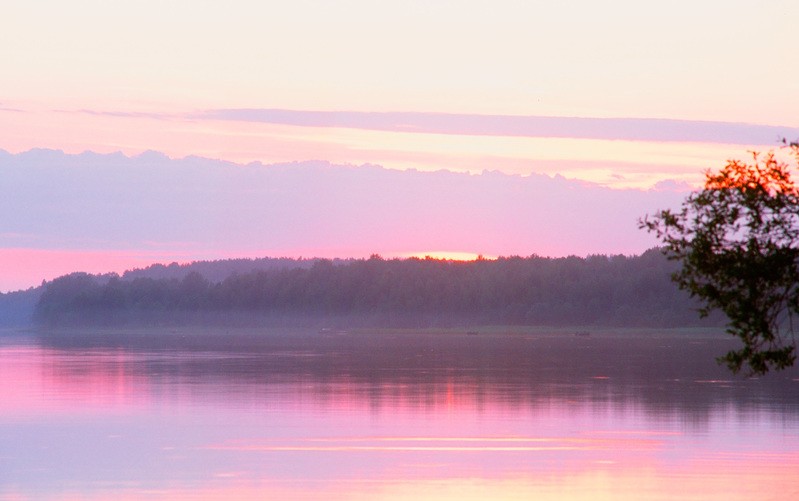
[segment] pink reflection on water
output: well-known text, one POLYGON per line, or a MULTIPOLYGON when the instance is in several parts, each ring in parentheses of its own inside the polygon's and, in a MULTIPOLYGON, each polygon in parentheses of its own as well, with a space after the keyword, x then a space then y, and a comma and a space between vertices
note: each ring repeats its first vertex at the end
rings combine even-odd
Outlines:
POLYGON ((0 414, 60 413, 67 414, 94 412, 99 410, 124 412, 149 405, 152 401, 148 379, 128 369, 133 357, 124 350, 95 350, 69 353, 30 346, 0 347, 0 396, 0 414))
MULTIPOLYGON (((572 500, 626 501, 653 500, 703 500, 716 499, 748 501, 755 499, 794 500, 799 492, 799 482, 796 478, 799 463, 795 457, 786 460, 743 465, 723 463, 689 463, 680 468, 664 470, 662 465, 652 462, 633 464, 595 464, 543 474, 478 475, 460 476, 436 470, 426 475, 416 472, 412 479, 402 470, 376 478, 318 482, 244 478, 242 472, 221 472, 201 487, 192 488, 175 486, 159 489, 133 488, 98 491, 90 494, 78 491, 67 491, 54 499, 70 500, 75 499, 90 500, 189 499, 198 501, 284 499, 299 500, 434 500, 527 500, 532 499, 549 501, 572 500)), ((0 490, 3 499, 16 500, 34 499, 21 493, 0 490)))
POLYGON ((285 452, 289 451, 320 452, 529 452, 552 451, 593 451, 626 450, 653 451, 662 447, 662 442, 648 439, 554 438, 498 437, 375 437, 371 438, 352 438, 304 439, 292 441, 248 442, 241 443, 233 442, 210 445, 204 448, 212 450, 251 452, 285 452))
MULTIPOLYGON (((169 412, 149 417, 156 425, 127 420, 120 424, 122 432, 132 423, 145 433, 165 435, 157 449, 141 449, 141 458, 166 457, 162 469, 174 469, 174 476, 160 482, 134 477, 111 482, 90 472, 63 484, 47 499, 290 499, 363 500, 580 499, 790 499, 799 495, 799 430, 794 415, 746 414, 729 400, 708 410, 707 423, 698 430, 686 424, 679 412, 659 416, 634 400, 590 401, 555 391, 509 399, 507 389, 483 387, 476 376, 446 374, 427 383, 401 377, 383 378, 372 384, 343 373, 326 378, 273 376, 253 379, 174 369, 166 376, 161 369, 175 365, 169 353, 140 353, 116 349, 73 351, 24 346, 0 347, 0 418, 0 425, 21 420, 16 417, 52 418, 55 423, 79 421, 83 416, 153 413, 154 408, 167 404, 169 412), (783 428, 773 426, 782 418, 783 428)), ((38 499, 34 494, 0 475, 0 499, 38 499)), ((231 362, 229 356, 185 352, 180 359, 206 363, 231 362)), ((127 455, 143 437, 132 434, 127 441, 101 450, 121 450, 127 455)), ((92 467, 100 468, 108 458, 98 454, 92 467)), ((0 465, 15 452, 0 451, 0 465)), ((89 452, 61 447, 85 458, 89 452)))

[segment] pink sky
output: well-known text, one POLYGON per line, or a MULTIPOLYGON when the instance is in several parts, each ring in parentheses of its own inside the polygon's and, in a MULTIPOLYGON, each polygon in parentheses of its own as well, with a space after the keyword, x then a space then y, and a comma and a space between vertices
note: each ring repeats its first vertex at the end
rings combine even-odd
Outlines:
MULTIPOLYGON (((197 0, 188 10, 180 2, 109 2, 44 0, 6 5, 0 47, 6 78, 0 79, 0 148, 15 155, 35 148, 61 149, 68 154, 121 152, 131 157, 153 149, 176 159, 193 155, 243 164, 256 161, 266 164, 313 160, 430 172, 440 170, 476 174, 492 169, 506 174, 559 176, 619 189, 648 190, 660 183, 698 185, 706 168, 720 167, 726 159, 777 146, 780 136, 799 136, 798 65, 792 64, 799 3, 780 0, 732 2, 683 0, 657 5, 628 0, 568 3, 507 0, 382 2, 351 0, 342 3, 233 0, 224 4, 197 0)), ((137 265, 148 259, 176 260, 265 251, 368 254, 382 243, 325 242, 273 249, 224 248, 201 244, 190 251, 174 246, 156 251, 139 242, 103 245, 75 234, 48 245, 2 238, 3 273, 12 278, 1 289, 38 284, 45 276, 79 265, 97 271, 137 265)), ((480 253, 484 248, 441 248, 433 243, 381 250, 399 253, 433 251, 480 253)), ((8 213, 0 215, 0 235, 29 232, 8 213)), ((547 251, 543 247, 513 246, 508 239, 506 247, 521 254, 547 251)), ((0 172, 0 196, 16 189, 0 172)), ((558 253, 586 253, 585 248, 562 248, 558 253)), ((619 250, 639 248, 619 244, 619 250)))

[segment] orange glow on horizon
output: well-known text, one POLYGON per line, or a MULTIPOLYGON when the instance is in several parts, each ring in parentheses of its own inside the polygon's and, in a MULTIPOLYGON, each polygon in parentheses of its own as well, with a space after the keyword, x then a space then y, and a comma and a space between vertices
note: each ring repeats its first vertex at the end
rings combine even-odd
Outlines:
POLYGON ((487 255, 470 252, 460 251, 428 251, 426 252, 414 252, 398 254, 397 257, 402 258, 417 258, 421 259, 430 258, 439 260, 454 261, 474 261, 482 259, 489 260, 496 260, 498 256, 487 256, 487 255))

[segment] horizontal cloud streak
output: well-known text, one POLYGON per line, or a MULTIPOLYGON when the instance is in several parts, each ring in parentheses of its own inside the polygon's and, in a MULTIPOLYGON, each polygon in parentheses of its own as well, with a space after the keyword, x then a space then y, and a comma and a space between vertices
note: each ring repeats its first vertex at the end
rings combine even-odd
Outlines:
POLYGON ((215 109, 192 114, 188 118, 252 122, 309 127, 334 127, 385 131, 444 134, 589 139, 643 141, 719 143, 748 145, 752 144, 775 145, 779 139, 799 137, 799 128, 727 122, 642 118, 601 118, 460 114, 405 112, 308 111, 279 109, 215 109))
MULTIPOLYGON (((105 111, 86 109, 82 109, 78 111, 80 113, 97 116, 104 116, 120 118, 138 118, 161 119, 179 119, 181 117, 166 113, 137 112, 115 111, 105 111)), ((69 110, 53 110, 59 113, 73 113, 69 110)))

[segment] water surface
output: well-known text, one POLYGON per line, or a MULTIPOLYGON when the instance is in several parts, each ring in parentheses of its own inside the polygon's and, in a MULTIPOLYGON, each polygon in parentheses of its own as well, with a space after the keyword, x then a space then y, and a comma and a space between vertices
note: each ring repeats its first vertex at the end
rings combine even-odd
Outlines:
POLYGON ((759 379, 732 377, 712 359, 732 346, 726 339, 672 335, 617 336, 404 334, 224 333, 195 335, 165 332, 161 335, 106 333, 7 338, 0 343, 0 498, 5 499, 569 499, 799 499, 799 374, 795 370, 759 379))

